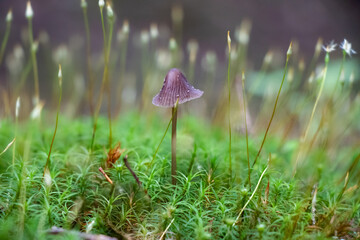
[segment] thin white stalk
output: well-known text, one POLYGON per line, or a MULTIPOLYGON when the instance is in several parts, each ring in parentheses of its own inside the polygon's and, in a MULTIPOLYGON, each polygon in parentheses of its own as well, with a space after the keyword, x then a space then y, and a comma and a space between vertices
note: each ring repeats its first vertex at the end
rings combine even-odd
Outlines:
POLYGON ((15 137, 7 146, 0 154, 0 156, 6 152, 12 145, 15 141, 16 139, 15 137))
POLYGON ((159 239, 160 240, 162 240, 164 237, 166 233, 172 224, 175 219, 174 217, 167 227, 159 239))
POLYGON ((269 166, 269 163, 262 173, 254 190, 252 194, 249 199, 241 210, 232 226, 234 227, 235 225, 238 221, 241 215, 245 209, 252 199, 256 192, 260 184, 263 177, 269 166))
POLYGON ((311 217, 313 225, 316 225, 316 210, 317 194, 317 185, 315 185, 314 188, 313 192, 312 207, 312 212, 311 210, 312 214, 311 217))

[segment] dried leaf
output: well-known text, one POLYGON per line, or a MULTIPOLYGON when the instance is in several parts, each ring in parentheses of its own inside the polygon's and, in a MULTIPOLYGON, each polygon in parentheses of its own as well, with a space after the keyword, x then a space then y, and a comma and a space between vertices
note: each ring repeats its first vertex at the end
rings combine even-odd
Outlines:
POLYGON ((107 159, 106 162, 107 167, 111 168, 121 156, 125 149, 121 149, 121 144, 122 143, 118 142, 113 149, 110 149, 107 155, 107 159))

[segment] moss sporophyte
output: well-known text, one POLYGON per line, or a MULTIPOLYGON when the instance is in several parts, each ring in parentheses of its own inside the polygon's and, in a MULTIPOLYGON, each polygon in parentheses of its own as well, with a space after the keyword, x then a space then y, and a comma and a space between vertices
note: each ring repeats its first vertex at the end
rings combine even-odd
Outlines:
POLYGON ((152 103, 156 106, 168 108, 172 107, 172 135, 171 146, 172 156, 171 167, 172 182, 175 186, 176 182, 176 134, 177 114, 177 110, 178 104, 181 104, 191 100, 199 98, 203 95, 203 91, 194 88, 187 80, 183 73, 177 68, 172 68, 167 74, 164 80, 163 86, 158 94, 153 98, 152 103))

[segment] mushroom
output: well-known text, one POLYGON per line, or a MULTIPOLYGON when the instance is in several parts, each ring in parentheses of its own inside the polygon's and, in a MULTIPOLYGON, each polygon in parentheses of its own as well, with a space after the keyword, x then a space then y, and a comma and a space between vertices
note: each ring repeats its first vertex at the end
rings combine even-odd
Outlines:
POLYGON ((152 103, 159 107, 172 108, 172 130, 171 147, 172 155, 171 168, 172 182, 175 186, 176 182, 176 135, 177 113, 177 106, 188 101, 199 98, 203 95, 203 91, 194 88, 187 80, 183 73, 177 68, 172 68, 167 74, 164 80, 163 86, 158 94, 153 98, 152 103))

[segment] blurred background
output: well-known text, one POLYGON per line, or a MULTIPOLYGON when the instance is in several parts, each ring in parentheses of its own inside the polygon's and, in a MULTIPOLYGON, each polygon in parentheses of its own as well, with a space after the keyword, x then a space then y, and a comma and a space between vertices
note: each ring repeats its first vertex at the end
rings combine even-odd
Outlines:
MULTIPOLYGON (((314 47, 318 38, 322 37, 325 42, 333 40, 340 42, 345 38, 351 42, 355 47, 359 45, 360 2, 356 0, 340 1, 333 0, 293 1, 255 1, 231 0, 219 1, 215 0, 181 1, 169 1, 165 0, 149 1, 136 0, 130 1, 113 0, 114 8, 117 18, 115 29, 121 27, 123 19, 128 19, 133 33, 148 28, 151 22, 157 23, 161 26, 172 28, 171 10, 174 5, 182 6, 183 10, 183 42, 193 38, 199 41, 201 52, 213 48, 221 57, 226 44, 226 30, 233 30, 246 18, 252 21, 251 40, 249 47, 249 58, 259 67, 263 57, 269 48, 277 48, 286 49, 291 39, 298 39, 302 53, 308 57, 312 56, 314 47)), ((61 1, 51 0, 32 0, 32 4, 35 14, 33 22, 35 37, 41 31, 46 31, 53 45, 67 43, 74 34, 85 35, 82 11, 79 0, 65 0, 61 1)), ((14 15, 13 31, 10 37, 10 45, 20 42, 20 29, 26 28, 27 24, 25 16, 26 0, 0 0, 0 15, 3 20, 11 7, 14 15)), ((93 45, 95 49, 102 49, 102 40, 99 9, 97 0, 88 0, 88 9, 93 45)), ((4 22, 0 25, 1 33, 5 30, 4 22)))
MULTIPOLYGON (((116 96, 117 83, 128 83, 120 87, 125 101, 133 102, 141 95, 145 80, 149 74, 150 89, 147 94, 152 95, 161 87, 162 80, 169 68, 173 66, 181 68, 195 86, 202 89, 211 96, 215 89, 226 84, 227 51, 226 32, 230 29, 233 42, 247 45, 242 49, 236 45, 234 54, 242 55, 243 63, 235 67, 232 78, 236 78, 238 72, 245 69, 249 76, 249 80, 259 78, 251 74, 264 70, 264 57, 271 53, 269 72, 282 69, 290 41, 294 41, 296 56, 293 64, 305 64, 307 68, 314 57, 314 50, 319 37, 324 45, 332 40, 340 44, 345 37, 359 52, 360 20, 360 2, 355 0, 343 1, 330 0, 296 1, 232 1, 204 0, 170 1, 166 0, 150 1, 135 0, 131 1, 123 1, 111 0, 116 17, 111 52, 111 78, 113 89, 112 99, 116 96), (169 49, 169 40, 171 36, 175 38, 179 54, 173 55, 169 49), (124 20, 129 22, 129 39, 124 45, 124 20), (158 34, 156 41, 152 39, 150 28, 151 24, 156 27, 158 34), (197 49, 192 71, 190 53, 192 47, 197 49), (121 54, 126 47, 126 64, 121 63, 121 54), (170 58, 175 56, 178 60, 176 65, 170 58), (209 79, 211 79, 211 88, 207 88, 209 79), (247 35, 241 40, 241 32, 247 35), (136 82, 136 86, 132 86, 130 82, 136 82), (153 61, 158 67, 151 66, 153 61)), ((64 95, 87 95, 85 89, 88 83, 86 72, 86 39, 83 14, 80 0, 65 0, 61 1, 51 0, 31 0, 34 12, 33 25, 34 39, 39 41, 39 48, 37 52, 41 98, 50 101, 57 86, 51 83, 56 81, 57 63, 63 64, 65 77, 75 84, 66 86, 64 95)), ((31 70, 25 71, 29 56, 27 21, 24 15, 27 1, 21 0, 0 0, 0 18, 4 20, 9 8, 13 10, 13 20, 8 44, 6 49, 3 63, 0 67, 0 81, 2 88, 10 90, 13 81, 26 81, 27 90, 31 92, 33 82, 31 70), (16 59, 23 56, 22 60, 16 59)), ((103 40, 98 0, 88 0, 87 12, 89 21, 91 45, 91 61, 95 76, 95 88, 100 85, 103 66, 102 58, 103 40)), ((357 71, 357 54, 351 59, 352 65, 346 73, 348 79, 351 72, 357 71)), ((310 77, 312 69, 307 69, 298 81, 305 82, 310 77)), ((79 107, 71 112, 88 113, 90 109, 79 107)), ((331 59, 341 59, 342 55, 340 50, 331 55, 331 59)), ((1 39, 6 28, 5 20, 0 22, 1 39)), ((80 106, 85 101, 71 97, 67 101, 77 101, 80 106)), ((315 64, 323 64, 323 53, 315 64)), ((355 74, 355 90, 357 85, 359 74, 355 74)), ((274 83, 277 89, 280 78, 274 83)), ((335 69, 333 75, 338 75, 335 69)), ((113 104, 114 109, 118 104, 113 104)))

